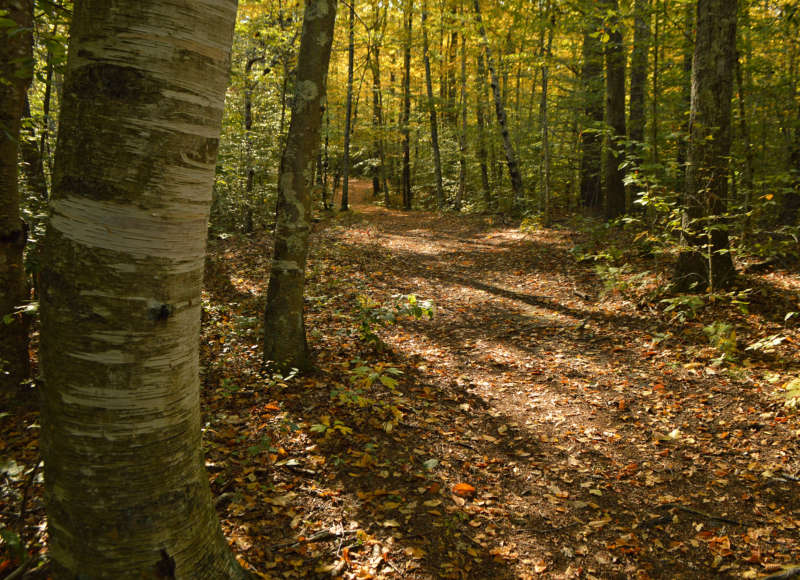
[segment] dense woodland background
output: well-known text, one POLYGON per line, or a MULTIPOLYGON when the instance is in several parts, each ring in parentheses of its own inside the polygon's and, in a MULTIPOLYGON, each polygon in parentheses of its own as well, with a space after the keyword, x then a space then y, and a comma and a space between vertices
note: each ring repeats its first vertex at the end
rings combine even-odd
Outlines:
MULTIPOLYGON (((639 577, 669 578, 799 576, 798 442, 800 279, 800 9, 795 2, 764 0, 391 0, 340 2, 319 125, 305 178, 314 225, 298 301, 302 356, 290 364, 263 364, 288 338, 270 327, 269 274, 282 239, 279 172, 287 166, 293 107, 303 101, 300 58, 305 4, 291 0, 239 0, 214 182, 202 303, 203 443, 223 530, 244 569, 261 577, 554 578, 639 577)), ((0 2, 2 98, 24 87, 19 140, 10 123, 3 146, 18 145, 17 165, 5 164, 0 185, 10 201, 0 213, 0 243, 24 257, 24 276, 2 294, 3 352, 24 353, 5 362, 0 523, 0 576, 15 578, 49 574, 37 432, 41 278, 65 81, 72 2, 37 0, 30 25, 20 27, 15 2, 0 2)), ((172 552, 155 577, 175 577, 172 552)))
MULTIPOLYGON (((341 194, 346 165, 350 175, 376 180, 376 201, 402 205, 403 134, 407 130, 411 139, 411 186, 414 208, 437 207, 439 194, 431 135, 431 110, 435 110, 438 147, 441 160, 442 206, 467 211, 512 211, 533 221, 580 214, 587 204, 602 214, 606 196, 582 193, 581 157, 593 154, 590 135, 615 147, 625 186, 625 208, 654 238, 676 233, 673 213, 683 190, 696 10, 695 1, 586 2, 549 1, 497 3, 483 7, 487 45, 479 32, 472 2, 356 3, 352 39, 353 63, 352 83, 348 82, 349 12, 340 10, 330 71, 318 173, 317 203, 341 194), (606 52, 620 36, 625 90, 616 103, 605 104, 606 52), (504 112, 510 142, 518 159, 524 191, 513 193, 491 83, 495 82, 504 112), (626 110, 622 134, 603 122, 605 106, 626 110), (404 118, 404 50, 410 49, 409 114, 404 118), (344 144, 350 84, 350 141, 344 144), (403 26, 411 18, 410 37, 403 26)), ((725 211, 737 246, 767 258, 796 242, 791 237, 797 214, 799 17, 793 2, 740 2, 736 53, 730 164, 731 196, 725 211)), ((241 2, 217 175, 212 229, 219 232, 252 231, 273 223, 278 166, 288 126, 302 14, 299 2, 241 2)), ((26 217, 33 224, 42 213, 37 203, 45 193, 52 165, 70 5, 41 3, 36 12, 36 76, 29 95, 30 115, 26 123, 26 217)))

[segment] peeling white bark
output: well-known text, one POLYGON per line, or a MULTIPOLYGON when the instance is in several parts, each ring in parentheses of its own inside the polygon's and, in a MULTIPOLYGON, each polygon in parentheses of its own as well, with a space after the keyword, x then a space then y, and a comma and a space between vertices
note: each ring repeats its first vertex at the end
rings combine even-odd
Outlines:
POLYGON ((236 4, 235 0, 77 0, 72 28, 54 180, 52 214, 46 238, 46 261, 42 276, 42 361, 44 374, 43 445, 51 557, 55 576, 124 579, 153 578, 163 549, 176 563, 176 578, 230 579, 245 576, 228 550, 216 519, 201 456, 198 363, 201 283, 208 217, 236 4))

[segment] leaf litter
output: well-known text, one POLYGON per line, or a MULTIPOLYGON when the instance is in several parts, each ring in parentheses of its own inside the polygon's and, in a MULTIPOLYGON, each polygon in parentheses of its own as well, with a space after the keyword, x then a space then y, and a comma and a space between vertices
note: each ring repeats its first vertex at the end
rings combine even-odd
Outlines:
MULTIPOLYGON (((677 321, 670 311, 638 304, 629 292, 600 293, 597 273, 569 253, 581 235, 566 228, 522 232, 486 217, 399 212, 357 204, 356 211, 320 223, 314 232, 306 295, 307 326, 318 369, 307 376, 277 376, 262 369, 258 342, 269 264, 269 236, 213 240, 207 262, 202 335, 204 436, 206 465, 226 535, 242 563, 262 578, 757 578, 792 569, 800 552, 800 429, 796 415, 777 394, 799 376, 796 327, 781 323, 773 292, 798 306, 800 277, 774 272, 750 280, 757 289, 748 314, 716 303, 693 319, 677 321), (736 365, 720 366, 703 327, 720 318, 735 321, 742 345, 780 332, 784 338, 736 365), (364 308, 391 310, 400 296, 432 300, 435 317, 398 316, 390 322, 364 321, 364 308)), ((3 485, 0 526, 19 535, 32 558, 46 550, 37 443, 38 415, 30 404, 0 417, 3 485)), ((14 570, 21 559, 4 535, 0 571, 14 570)))

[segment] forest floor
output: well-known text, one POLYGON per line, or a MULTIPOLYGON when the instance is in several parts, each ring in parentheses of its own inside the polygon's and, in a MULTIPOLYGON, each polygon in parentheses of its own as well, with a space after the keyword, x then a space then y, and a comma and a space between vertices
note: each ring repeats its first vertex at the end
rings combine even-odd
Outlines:
MULTIPOLYGON (((586 235, 565 227, 525 231, 492 217, 389 210, 363 203, 365 184, 357 184, 355 210, 316 223, 308 269, 307 327, 318 370, 302 376, 269 376, 260 370, 259 333, 269 266, 269 234, 212 241, 207 265, 203 333, 205 456, 224 529, 241 561, 264 578, 759 578, 800 563, 800 421, 780 393, 800 376, 796 317, 784 322, 786 313, 800 311, 800 276, 777 270, 742 279, 742 287, 750 288, 748 313, 723 298, 697 303, 645 301, 647 282, 627 272, 608 282, 590 262, 576 260, 574 247, 593 245, 586 235), (435 316, 414 316, 429 299, 435 316), (769 336, 757 349, 745 347, 769 336)), ((37 463, 35 411, 2 417, 0 453, 18 465, 17 480, 5 474, 3 525, 19 527, 18 509, 23 505, 24 537, 42 538, 41 484, 30 468, 37 463)), ((632 272, 654 268, 644 257, 632 272)))

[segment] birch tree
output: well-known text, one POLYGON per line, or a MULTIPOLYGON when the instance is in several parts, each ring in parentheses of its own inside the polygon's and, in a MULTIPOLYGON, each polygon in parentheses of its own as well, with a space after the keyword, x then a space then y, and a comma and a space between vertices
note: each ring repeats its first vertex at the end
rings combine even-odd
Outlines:
POLYGON ((55 165, 51 216, 46 235, 41 300, 41 359, 44 376, 41 439, 52 573, 55 578, 125 579, 168 578, 238 579, 246 577, 227 546, 216 516, 202 456, 198 364, 201 286, 208 219, 236 8, 236 0, 79 0, 75 2, 55 165))

